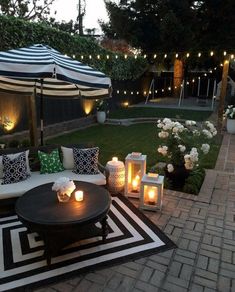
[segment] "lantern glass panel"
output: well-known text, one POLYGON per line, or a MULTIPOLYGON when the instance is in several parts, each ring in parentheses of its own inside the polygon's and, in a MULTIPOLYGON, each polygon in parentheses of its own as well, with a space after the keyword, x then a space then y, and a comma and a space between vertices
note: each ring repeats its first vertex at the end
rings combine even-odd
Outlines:
POLYGON ((128 192, 139 192, 140 188, 141 176, 140 178, 141 172, 141 164, 132 162, 128 164, 128 192))
POLYGON ((159 192, 158 187, 148 185, 144 185, 144 204, 147 205, 156 205, 158 202, 159 193, 157 192, 159 192))

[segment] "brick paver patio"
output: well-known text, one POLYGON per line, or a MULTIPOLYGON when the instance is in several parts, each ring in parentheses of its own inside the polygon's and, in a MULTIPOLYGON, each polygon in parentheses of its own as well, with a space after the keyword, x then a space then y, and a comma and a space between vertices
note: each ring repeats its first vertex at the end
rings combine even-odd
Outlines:
MULTIPOLYGON (((186 291, 205 292, 219 291, 223 292, 230 291, 235 291, 235 170, 235 135, 225 134, 215 169, 208 171, 199 196, 189 195, 177 192, 165 191, 163 212, 143 212, 158 226, 178 245, 177 249, 172 250, 108 268, 93 271, 59 283, 44 287, 34 291, 64 291, 90 292, 101 291, 109 292, 114 291, 124 292, 129 291, 135 292, 140 291, 163 291, 182 292, 186 291)), ((132 201, 137 205, 138 201, 132 201)))

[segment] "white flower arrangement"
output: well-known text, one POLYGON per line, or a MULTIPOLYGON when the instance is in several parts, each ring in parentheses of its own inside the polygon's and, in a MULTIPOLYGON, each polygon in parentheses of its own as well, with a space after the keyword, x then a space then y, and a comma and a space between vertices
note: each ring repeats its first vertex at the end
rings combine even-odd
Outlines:
POLYGON ((166 170, 169 172, 173 172, 177 167, 184 166, 188 170, 192 170, 196 166, 198 166, 199 156, 202 154, 207 154, 210 149, 210 145, 206 143, 207 139, 212 139, 217 133, 215 126, 209 121, 204 122, 204 129, 201 125, 198 127, 196 122, 192 120, 188 120, 183 124, 179 122, 175 122, 168 118, 165 119, 157 121, 157 128, 161 131, 158 133, 158 137, 165 140, 165 145, 159 145, 157 149, 158 153, 166 157, 165 159, 167 162, 166 170))
POLYGON ((235 119, 235 106, 231 105, 228 105, 228 106, 224 113, 224 117, 228 119, 235 119))
POLYGON ((70 197, 72 193, 75 189, 76 187, 73 181, 66 177, 60 177, 60 178, 56 180, 52 187, 52 190, 58 192, 60 191, 61 192, 65 194, 65 193, 70 197))

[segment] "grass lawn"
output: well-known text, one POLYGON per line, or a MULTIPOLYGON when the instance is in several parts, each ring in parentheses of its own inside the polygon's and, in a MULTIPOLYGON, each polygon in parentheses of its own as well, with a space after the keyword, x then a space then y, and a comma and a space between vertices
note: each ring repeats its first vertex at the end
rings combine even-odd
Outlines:
MULTIPOLYGON (((157 146, 160 142, 160 141, 157 135, 157 128, 156 123, 144 123, 142 124, 136 124, 129 126, 103 125, 96 125, 79 131, 64 135, 48 140, 47 143, 66 144, 71 144, 75 143, 80 144, 87 143, 100 147, 100 162, 105 165, 113 156, 117 156, 120 160, 124 161, 127 154, 133 152, 140 152, 147 155, 147 167, 148 169, 160 161, 162 161, 162 157, 157 152, 157 146)), ((220 145, 215 143, 212 147, 208 155, 206 155, 200 165, 205 168, 214 168, 218 154, 220 145)))
POLYGON ((135 107, 134 107, 131 107, 127 108, 123 108, 115 110, 110 112, 109 117, 109 118, 120 119, 125 118, 146 117, 151 117, 164 118, 166 117, 171 118, 184 119, 188 119, 198 121, 203 121, 208 119, 212 112, 210 111, 196 111, 180 109, 158 108, 135 107))

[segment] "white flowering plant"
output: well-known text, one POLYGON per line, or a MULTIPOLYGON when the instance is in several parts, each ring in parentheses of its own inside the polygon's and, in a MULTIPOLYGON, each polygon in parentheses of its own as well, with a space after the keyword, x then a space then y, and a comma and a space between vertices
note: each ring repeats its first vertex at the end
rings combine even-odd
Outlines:
POLYGON ((176 184, 184 184, 185 180, 188 176, 191 171, 199 166, 199 161, 200 157, 206 154, 210 151, 210 145, 212 141, 213 137, 217 136, 217 130, 211 122, 207 121, 199 126, 195 121, 188 120, 183 123, 177 121, 173 121, 169 118, 165 118, 161 120, 158 120, 157 124, 158 132, 158 136, 161 140, 160 144, 157 148, 157 152, 164 157, 163 160, 166 164, 165 172, 166 176, 176 184), (181 178, 177 177, 177 173, 180 168, 181 170, 180 174, 181 178))
POLYGON ((57 192, 61 192, 61 193, 65 194, 70 197, 72 193, 75 189, 76 187, 73 181, 66 177, 59 177, 54 183, 52 187, 52 190, 57 192))
POLYGON ((228 106, 225 111, 224 113, 224 117, 228 119, 235 119, 235 106, 233 105, 228 105, 228 106))

